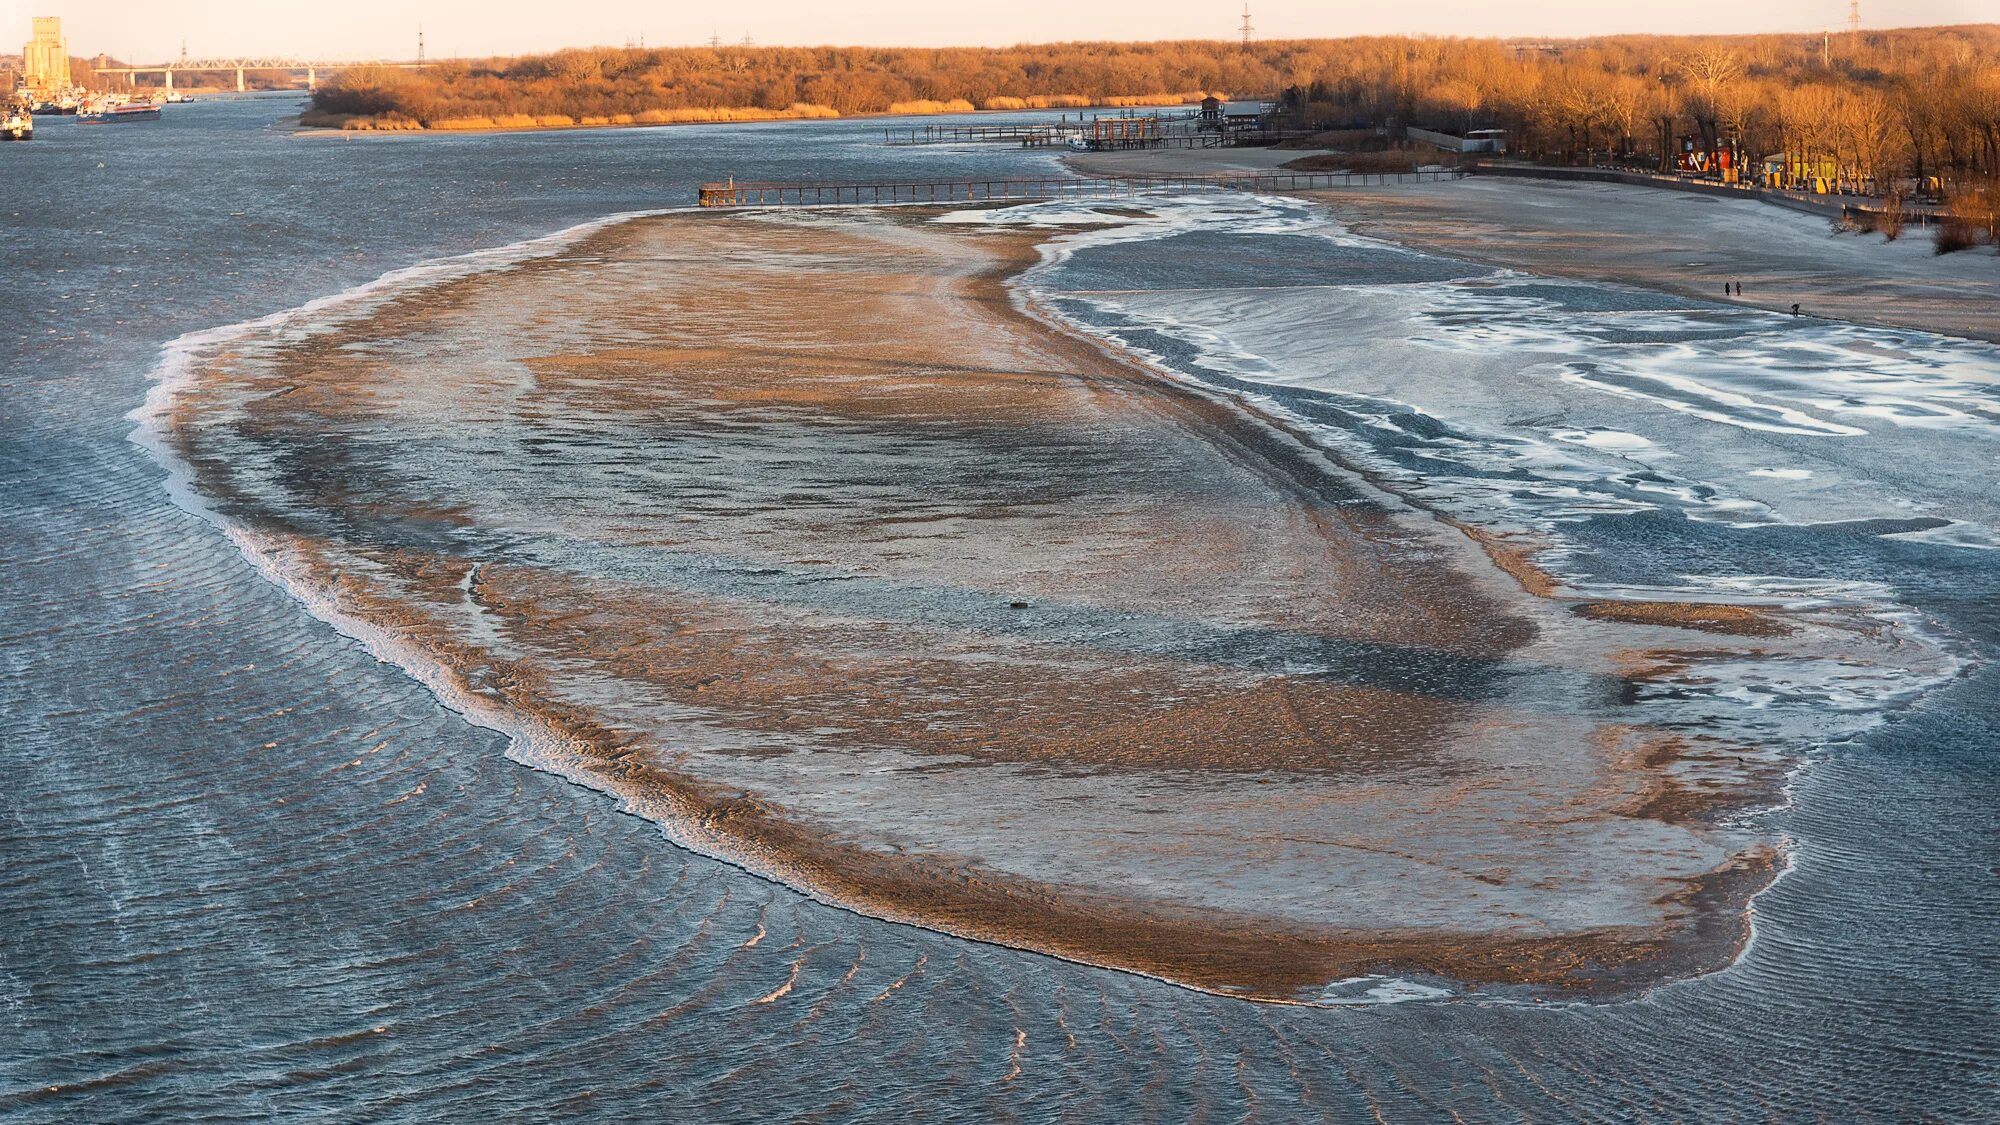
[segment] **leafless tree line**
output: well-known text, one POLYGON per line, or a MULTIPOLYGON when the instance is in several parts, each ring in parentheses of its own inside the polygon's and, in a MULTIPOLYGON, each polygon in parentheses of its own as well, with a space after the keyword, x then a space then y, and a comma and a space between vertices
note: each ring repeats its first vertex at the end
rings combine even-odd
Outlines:
POLYGON ((1514 149, 1565 162, 1611 161, 1666 168, 1685 144, 1757 161, 1777 153, 1788 170, 1830 180, 1840 189, 1892 193, 1936 177, 1947 192, 1991 194, 2000 162, 2000 26, 1978 25, 1833 36, 1621 37, 1543 43, 1486 39, 1388 37, 1262 42, 1069 43, 993 48, 776 48, 578 49, 525 58, 443 63, 422 72, 350 70, 314 96, 320 120, 437 127, 456 121, 537 120, 578 123, 767 115, 825 115, 891 111, 896 107, 1000 108, 1197 99, 1205 92, 1284 99, 1314 125, 1508 129, 1514 149))

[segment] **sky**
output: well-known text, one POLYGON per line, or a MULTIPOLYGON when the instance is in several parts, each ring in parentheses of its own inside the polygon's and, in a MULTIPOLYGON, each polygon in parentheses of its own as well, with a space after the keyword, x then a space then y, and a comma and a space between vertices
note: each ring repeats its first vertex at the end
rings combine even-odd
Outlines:
MULTIPOLYGON (((133 62, 161 62, 186 50, 196 56, 271 54, 339 59, 414 57, 420 24, 429 58, 537 53, 572 45, 693 45, 718 35, 726 41, 778 45, 987 45, 1085 39, 1230 39, 1237 38, 1243 0, 1012 0, 1002 3, 926 0, 778 0, 710 6, 629 0, 292 0, 0 0, 0 53, 18 51, 34 15, 61 16, 72 55, 111 54, 133 62)), ((1259 38, 1333 37, 1362 34, 1573 36, 1623 32, 1710 33, 1769 31, 1806 33, 1845 26, 1849 0, 1407 0, 1251 0, 1252 23, 1259 38)), ((2000 0, 1861 0, 1864 28, 2000 21, 2000 0)))

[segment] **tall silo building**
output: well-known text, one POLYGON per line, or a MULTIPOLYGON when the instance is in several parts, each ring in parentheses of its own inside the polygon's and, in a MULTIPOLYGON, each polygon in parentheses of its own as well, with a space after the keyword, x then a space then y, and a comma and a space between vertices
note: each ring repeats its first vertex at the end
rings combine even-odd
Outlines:
POLYGON ((38 94, 53 93, 71 86, 69 58, 58 17, 35 17, 32 22, 33 38, 23 49, 25 82, 29 89, 38 94))

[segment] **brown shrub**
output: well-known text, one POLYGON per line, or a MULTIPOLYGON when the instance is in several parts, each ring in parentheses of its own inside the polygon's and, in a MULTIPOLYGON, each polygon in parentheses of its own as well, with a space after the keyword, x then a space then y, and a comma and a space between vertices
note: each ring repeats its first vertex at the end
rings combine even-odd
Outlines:
POLYGON ((1933 232, 1934 254, 1939 256, 1972 248, 1978 244, 1978 230, 1958 217, 1948 215, 1940 219, 1933 232))

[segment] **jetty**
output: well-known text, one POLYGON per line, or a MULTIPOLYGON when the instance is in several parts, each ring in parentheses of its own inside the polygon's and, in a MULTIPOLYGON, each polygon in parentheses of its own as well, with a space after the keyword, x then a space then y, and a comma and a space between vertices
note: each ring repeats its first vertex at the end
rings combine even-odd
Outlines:
POLYGON ((884 145, 913 146, 982 143, 1009 143, 1032 147, 1060 145, 1072 138, 1086 138, 1109 131, 1123 136, 1142 131, 1148 135, 1160 136, 1197 126, 1200 115, 1187 112, 1157 112, 1146 114, 1125 113, 1064 115, 1060 120, 1028 123, 973 125, 954 124, 884 127, 884 145))
POLYGON ((979 143, 1014 143, 1031 146, 1061 145, 1077 131, 1077 126, 1065 124, 1017 124, 1013 125, 892 127, 884 129, 884 144, 891 146, 910 146, 979 143))
POLYGON ((892 181, 730 181, 702 184, 697 202, 704 208, 758 208, 1095 199, 1127 197, 1143 193, 1284 192, 1458 180, 1464 173, 1455 168, 1401 173, 1259 171, 1191 176, 1084 177, 1056 176, 1029 178, 947 179, 892 181))

